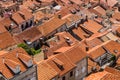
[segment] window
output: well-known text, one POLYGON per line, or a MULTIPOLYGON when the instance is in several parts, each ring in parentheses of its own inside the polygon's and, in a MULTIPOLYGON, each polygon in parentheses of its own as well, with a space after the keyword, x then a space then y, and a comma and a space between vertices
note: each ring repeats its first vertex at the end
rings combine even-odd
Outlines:
POLYGON ((52 80, 56 80, 54 77, 52 80))
POLYGON ((85 67, 82 67, 82 73, 84 73, 86 69, 85 67))
POLYGON ((70 72, 70 77, 74 76, 73 75, 73 71, 70 72))
POLYGON ((61 80, 65 80, 65 76, 61 78, 63 79, 61 80))
POLYGON ((77 69, 75 75, 76 76, 80 75, 79 74, 79 71, 77 69))

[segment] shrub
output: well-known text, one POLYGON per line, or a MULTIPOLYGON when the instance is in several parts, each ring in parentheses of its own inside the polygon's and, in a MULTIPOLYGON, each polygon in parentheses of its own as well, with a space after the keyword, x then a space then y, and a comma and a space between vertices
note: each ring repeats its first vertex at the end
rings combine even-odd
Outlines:
POLYGON ((22 47, 29 55, 33 55, 37 54, 41 52, 41 49, 36 50, 33 48, 29 48, 29 46, 24 43, 20 43, 22 44, 18 44, 18 47, 22 47))

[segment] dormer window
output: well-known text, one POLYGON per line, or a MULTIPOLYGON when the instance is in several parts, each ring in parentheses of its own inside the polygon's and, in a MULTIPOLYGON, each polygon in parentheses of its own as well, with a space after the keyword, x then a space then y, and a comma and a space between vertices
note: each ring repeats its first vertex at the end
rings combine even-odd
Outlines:
POLYGON ((16 74, 18 74, 20 71, 20 66, 18 64, 18 67, 17 65, 15 69, 12 69, 12 71, 16 74))
POLYGON ((22 60, 27 67, 29 68, 33 66, 33 62, 31 58, 28 62, 23 60, 22 60))
POLYGON ((53 61, 61 71, 64 70, 64 65, 63 67, 64 63, 59 60, 60 59, 54 58, 53 61))
POLYGON ((11 60, 7 60, 6 58, 5 63, 7 67, 9 67, 10 70, 15 74, 16 74, 20 73, 21 69, 20 70, 20 65, 15 62, 11 60))
POLYGON ((33 62, 32 58, 28 56, 25 54, 21 54, 23 53, 19 54, 18 58, 25 64, 25 66, 29 68, 33 66, 33 62))
POLYGON ((13 68, 9 66, 8 66, 11 70, 11 72, 12 70, 14 74, 16 74, 20 73, 20 66, 19 65, 17 66, 14 68, 13 68))
POLYGON ((31 58, 28 62, 28 67, 34 66, 33 65, 33 60, 31 58))

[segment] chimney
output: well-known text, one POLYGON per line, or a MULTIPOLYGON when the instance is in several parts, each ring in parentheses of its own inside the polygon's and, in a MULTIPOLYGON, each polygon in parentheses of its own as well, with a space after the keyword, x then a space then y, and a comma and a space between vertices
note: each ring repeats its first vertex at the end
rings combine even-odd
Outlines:
POLYGON ((44 55, 44 60, 48 59, 48 58, 47 54, 48 50, 46 47, 43 51, 44 55))
POLYGON ((85 16, 87 23, 88 21, 88 16, 87 15, 85 16))
POLYGON ((13 3, 17 2, 15 1, 17 0, 13 0, 13 3))
POLYGON ((62 18, 61 14, 59 14, 58 17, 60 20, 62 18))
POLYGON ((5 58, 3 56, 2 59, 3 65, 5 62, 5 58))
POLYGON ((98 3, 99 5, 101 2, 101 0, 99 0, 98 3))
POLYGON ((18 59, 18 51, 16 51, 16 56, 18 59))
POLYGON ((87 51, 89 51, 89 47, 87 45, 86 50, 87 51))
POLYGON ((57 39, 60 40, 60 36, 57 36, 57 39))
POLYGON ((69 39, 71 38, 67 37, 65 38, 68 45, 70 46, 74 43, 69 39))

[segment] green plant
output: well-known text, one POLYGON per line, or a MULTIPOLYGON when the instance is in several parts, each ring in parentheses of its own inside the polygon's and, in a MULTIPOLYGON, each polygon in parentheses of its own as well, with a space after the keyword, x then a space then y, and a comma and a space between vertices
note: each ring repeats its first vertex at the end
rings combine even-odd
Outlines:
POLYGON ((18 44, 18 47, 22 47, 29 55, 33 55, 37 54, 41 52, 41 49, 36 50, 33 48, 29 48, 29 46, 24 43, 20 43, 22 44, 18 44))
POLYGON ((116 57, 113 53, 112 56, 110 60, 112 61, 116 59, 116 57))

